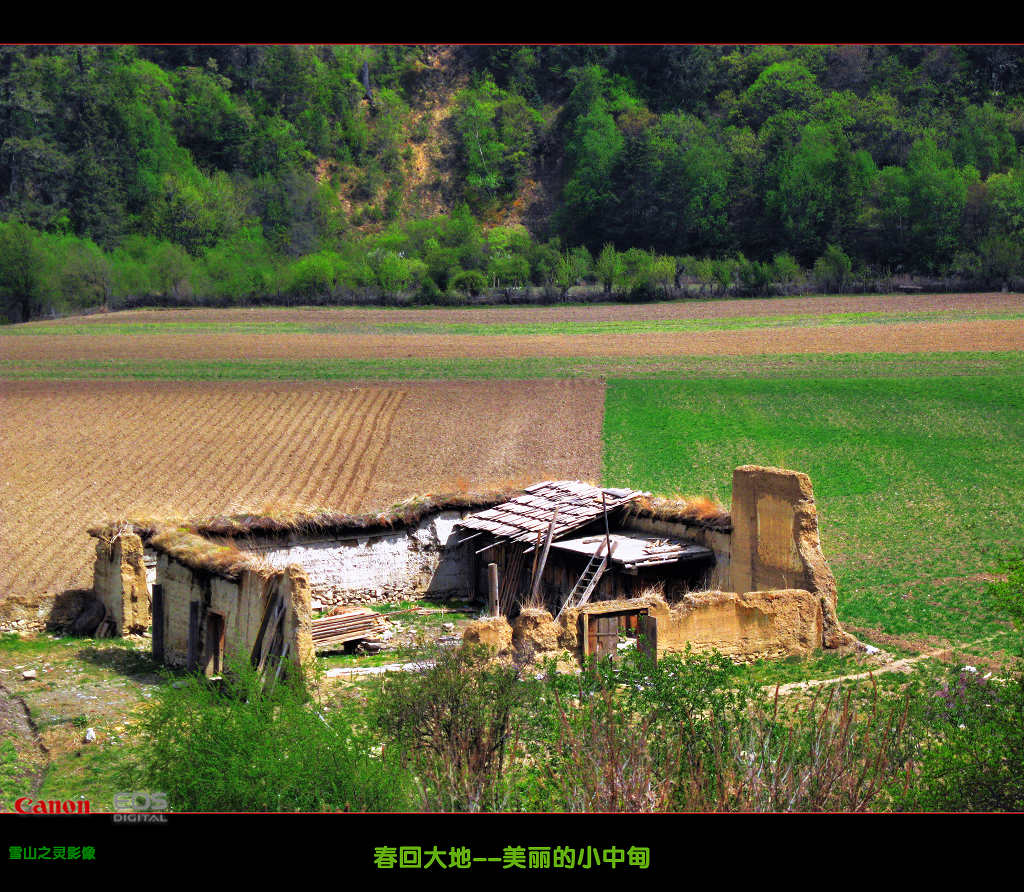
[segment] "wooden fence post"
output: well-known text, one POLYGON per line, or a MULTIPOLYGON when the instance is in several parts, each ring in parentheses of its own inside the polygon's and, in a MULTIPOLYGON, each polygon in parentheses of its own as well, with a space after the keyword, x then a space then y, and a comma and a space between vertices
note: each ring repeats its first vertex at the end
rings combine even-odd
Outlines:
POLYGON ((498 592, 499 592, 497 563, 488 563, 488 613, 491 617, 500 615, 499 610, 498 592))

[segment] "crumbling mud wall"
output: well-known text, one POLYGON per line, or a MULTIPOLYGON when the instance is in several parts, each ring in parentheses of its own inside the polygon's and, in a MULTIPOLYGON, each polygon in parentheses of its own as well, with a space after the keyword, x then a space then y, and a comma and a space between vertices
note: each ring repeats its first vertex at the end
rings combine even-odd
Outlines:
POLYGON ((151 626, 151 589, 142 540, 136 533, 123 532, 110 539, 98 539, 96 547, 96 557, 94 567, 94 593, 106 608, 108 618, 115 622, 115 634, 138 633, 146 631, 151 626))
POLYGON ((483 645, 495 650, 499 656, 511 655, 513 648, 513 632, 512 627, 504 616, 486 617, 475 620, 467 625, 463 632, 462 643, 473 645, 483 645))
POLYGON ((650 599, 649 613, 657 619, 657 653, 684 653, 688 647, 697 652, 716 650, 733 659, 745 660, 809 654, 822 646, 823 620, 819 596, 806 591, 791 589, 739 593, 715 591, 688 595, 680 602, 670 606, 658 598, 650 599))
POLYGON ((800 589, 820 597, 823 620, 823 645, 837 648, 851 640, 841 629, 836 612, 837 597, 835 580, 821 551, 816 508, 810 479, 805 473, 769 467, 743 466, 734 470, 731 518, 733 526, 731 551, 730 590, 748 592, 776 589, 800 589))
POLYGON ((70 629, 78 617, 96 601, 94 592, 90 589, 74 589, 55 593, 47 592, 41 596, 10 593, 0 597, 0 633, 16 633, 20 635, 31 635, 46 631, 65 633, 70 629))
MULTIPOLYGON (((268 620, 270 611, 279 596, 283 605, 282 634, 288 645, 287 658, 293 663, 308 666, 312 664, 315 651, 311 631, 310 587, 302 568, 294 565, 275 572, 244 570, 235 578, 219 576, 203 568, 191 567, 163 553, 158 562, 157 577, 161 600, 163 661, 170 665, 186 667, 197 668, 210 674, 234 660, 249 660, 259 639, 265 653, 276 628, 268 620), (216 649, 216 659, 210 659, 216 649)), ((161 635, 154 629, 154 641, 161 641, 161 635)))
POLYGON ((565 611, 556 622, 546 610, 526 609, 510 624, 502 617, 477 620, 466 629, 463 642, 489 645, 499 654, 525 661, 545 659, 562 650, 571 651, 581 662, 585 655, 584 638, 588 624, 603 615, 643 612, 657 620, 657 655, 717 651, 737 661, 807 655, 821 647, 823 623, 820 597, 804 590, 776 590, 741 594, 715 591, 688 595, 681 601, 670 605, 658 595, 599 602, 565 611))
POLYGON ((416 597, 462 597, 470 600, 474 595, 473 552, 467 547, 456 547, 454 525, 462 516, 457 512, 444 512, 424 519, 412 527, 341 538, 314 539, 306 538, 284 544, 263 540, 250 547, 276 568, 295 563, 301 565, 309 581, 312 597, 327 607, 343 604, 362 604, 386 602, 416 597))

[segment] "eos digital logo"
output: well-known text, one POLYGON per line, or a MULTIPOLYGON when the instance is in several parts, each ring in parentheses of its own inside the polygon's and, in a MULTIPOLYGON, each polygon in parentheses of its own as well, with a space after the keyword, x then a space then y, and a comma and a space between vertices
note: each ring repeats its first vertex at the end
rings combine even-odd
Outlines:
POLYGON ((117 793, 114 797, 114 810, 120 812, 135 812, 166 811, 168 807, 167 795, 161 792, 133 791, 117 793))

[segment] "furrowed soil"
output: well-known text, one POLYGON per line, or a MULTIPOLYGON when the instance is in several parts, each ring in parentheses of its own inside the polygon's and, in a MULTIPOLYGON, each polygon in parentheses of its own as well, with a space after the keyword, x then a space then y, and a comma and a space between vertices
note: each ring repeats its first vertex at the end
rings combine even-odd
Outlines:
POLYGON ((502 335, 427 334, 419 335, 185 333, 173 334, 8 337, 0 345, 0 353, 6 360, 31 361, 54 359, 77 361, 179 359, 195 360, 382 359, 532 358, 537 357, 625 357, 687 355, 748 355, 853 352, 917 353, 922 352, 1024 350, 1024 319, 827 326, 812 328, 760 328, 736 331, 613 333, 608 334, 502 335))
POLYGON ((0 595, 29 596, 90 586, 94 543, 84 531, 90 524, 110 519, 190 517, 245 510, 323 507, 349 511, 382 508, 413 494, 483 488, 555 477, 600 478, 604 388, 598 381, 408 383, 398 387, 317 383, 0 382, 0 483, 4 508, 0 531, 0 595))
POLYGON ((369 360, 523 359, 552 357, 619 358, 690 355, 723 356, 854 353, 907 353, 962 351, 1007 351, 1024 349, 1024 296, 996 294, 839 298, 782 298, 770 300, 692 301, 652 304, 454 309, 261 309, 134 311, 9 327, 0 334, 0 356, 14 374, 18 363, 176 360, 180 361, 369 360))

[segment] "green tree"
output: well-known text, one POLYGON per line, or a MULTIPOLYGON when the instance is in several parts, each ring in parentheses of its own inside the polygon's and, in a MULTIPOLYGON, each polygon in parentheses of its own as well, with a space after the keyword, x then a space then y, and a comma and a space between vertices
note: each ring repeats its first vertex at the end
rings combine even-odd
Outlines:
POLYGON ((787 236, 786 243, 797 256, 808 259, 820 254, 826 243, 843 237, 871 182, 877 174, 870 156, 865 152, 853 153, 844 132, 831 125, 814 123, 802 129, 798 143, 781 158, 778 176, 778 187, 767 194, 767 205, 778 214, 787 236))
POLYGON ((613 172, 626 143, 606 102, 604 79, 588 69, 585 76, 581 77, 569 98, 567 114, 578 114, 569 126, 570 134, 566 144, 566 161, 571 172, 563 190, 563 206, 560 213, 560 227, 571 242, 597 244, 611 214, 615 213, 618 202, 613 172))
POLYGON ((595 270, 597 276, 603 287, 605 294, 610 294, 613 288, 618 285, 623 273, 623 261, 612 243, 605 243, 596 261, 595 270))
POLYGON ((852 268, 852 261, 839 245, 829 245, 822 256, 815 262, 813 272, 816 283, 824 291, 841 293, 849 281, 852 268))
POLYGON ((62 293, 68 306, 80 309, 102 306, 106 310, 112 295, 112 274, 109 259, 91 240, 81 240, 67 236, 60 276, 60 285, 62 293))
POLYGON ((719 145, 702 122, 691 115, 664 115, 654 126, 645 130, 636 149, 625 158, 623 176, 629 184, 621 214, 621 238, 642 242, 664 252, 681 253, 693 250, 710 251, 723 243, 727 227, 729 159, 726 150, 719 145))
POLYGON ((17 321, 27 321, 41 310, 47 261, 47 254, 37 233, 22 222, 0 223, 0 294, 4 298, 5 313, 17 321))
POLYGON ((960 125, 953 138, 953 158, 960 167, 970 165, 977 168, 983 178, 996 171, 1003 171, 1012 166, 1017 158, 1017 146, 1009 127, 1009 117, 989 102, 980 106, 968 105, 963 112, 960 125))
POLYGON ((939 149, 931 136, 916 141, 910 152, 906 168, 910 231, 914 252, 913 256, 920 267, 934 269, 949 260, 959 245, 962 217, 966 203, 969 173, 958 170, 955 166, 950 151, 939 149))
POLYGON ((787 60, 774 63, 764 69, 743 95, 743 107, 748 117, 756 127, 772 115, 786 110, 805 111, 821 99, 822 92, 814 76, 802 61, 787 60))

